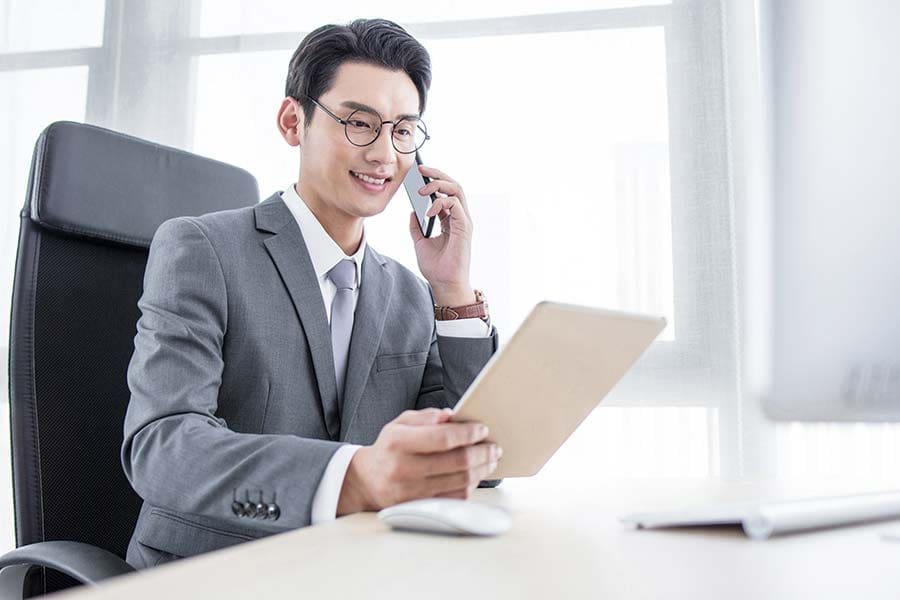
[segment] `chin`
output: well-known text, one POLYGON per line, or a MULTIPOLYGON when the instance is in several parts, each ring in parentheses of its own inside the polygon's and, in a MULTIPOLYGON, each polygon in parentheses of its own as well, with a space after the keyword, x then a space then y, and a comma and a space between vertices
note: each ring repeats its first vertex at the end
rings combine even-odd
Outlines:
POLYGON ((388 202, 376 204, 372 203, 356 206, 354 212, 357 216, 365 218, 375 216, 383 212, 386 209, 388 202))
POLYGON ((387 207, 396 190, 388 190, 386 194, 382 197, 369 196, 357 197, 353 203, 351 212, 357 216, 362 217, 370 217, 382 213, 387 207))

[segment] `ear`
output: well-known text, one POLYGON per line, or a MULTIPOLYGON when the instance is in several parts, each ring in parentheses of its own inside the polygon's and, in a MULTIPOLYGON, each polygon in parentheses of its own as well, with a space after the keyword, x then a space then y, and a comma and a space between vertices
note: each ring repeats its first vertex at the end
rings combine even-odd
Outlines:
POLYGON ((277 127, 282 136, 290 146, 301 146, 303 141, 304 129, 304 122, 303 113, 298 102, 293 98, 289 97, 285 97, 280 106, 277 116, 277 127))

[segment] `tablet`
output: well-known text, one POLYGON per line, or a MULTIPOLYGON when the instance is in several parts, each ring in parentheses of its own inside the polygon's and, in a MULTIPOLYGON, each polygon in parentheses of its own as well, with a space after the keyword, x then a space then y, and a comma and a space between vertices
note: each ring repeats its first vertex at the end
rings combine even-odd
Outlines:
POLYGON ((489 440, 503 447, 503 456, 491 478, 522 477, 535 475, 622 377, 664 328, 666 324, 665 318, 551 302, 540 302, 535 307, 505 346, 491 358, 454 408, 452 421, 480 421, 490 428, 489 440))

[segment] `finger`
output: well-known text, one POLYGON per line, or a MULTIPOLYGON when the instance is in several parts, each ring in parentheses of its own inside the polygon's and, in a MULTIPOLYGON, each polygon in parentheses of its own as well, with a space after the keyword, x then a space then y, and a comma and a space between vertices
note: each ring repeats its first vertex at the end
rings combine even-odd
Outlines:
POLYGON ((469 209, 465 195, 460 185, 452 181, 440 180, 434 180, 419 189, 418 193, 422 196, 427 196, 433 194, 437 194, 449 196, 454 196, 458 198, 463 208, 470 217, 469 209))
POLYGON ((441 230, 445 234, 454 230, 459 233, 471 233, 471 220, 468 214, 462 207, 458 198, 450 196, 439 198, 434 202, 429 210, 439 219, 441 230))
POLYGON ((459 448, 446 452, 427 455, 419 455, 415 458, 417 463, 412 467, 427 477, 432 477, 446 474, 463 472, 481 466, 498 461, 502 455, 502 450, 497 444, 484 442, 477 444, 459 448))
POLYGON ((461 188, 458 184, 444 180, 434 179, 418 190, 419 195, 423 196, 427 196, 433 193, 439 192, 449 196, 457 196, 461 192, 461 188))
POLYGON ((419 410, 407 410, 400 414, 393 422, 398 424, 419 426, 430 425, 436 425, 448 421, 452 415, 452 409, 446 408, 442 409, 434 408, 428 408, 419 410))
POLYGON ((466 488, 476 488, 480 481, 487 479, 496 469, 497 465, 496 461, 488 464, 479 466, 464 472, 441 475, 424 479, 423 484, 425 493, 431 495, 446 493, 455 491, 466 488))
POLYGON ((438 424, 417 424, 413 426, 406 424, 399 424, 391 430, 392 442, 398 447, 410 453, 428 454, 438 452, 445 452, 452 449, 478 443, 484 440, 489 433, 485 425, 478 423, 453 423, 443 422, 438 424))
POLYGON ((440 211, 444 211, 452 217, 452 208, 458 205, 458 199, 453 196, 445 196, 443 197, 439 197, 433 201, 426 212, 426 217, 439 216, 440 211))
POLYGON ((443 221, 448 220, 456 227, 468 231, 469 227, 469 217, 457 197, 451 196, 440 197, 433 202, 426 213, 427 217, 436 216, 443 221))
POLYGON ((421 231, 416 213, 414 211, 410 213, 410 222, 409 227, 410 233, 414 243, 418 243, 420 240, 425 239, 421 231))
POLYGON ((442 171, 438 169, 428 166, 423 165, 419 165, 419 169, 420 173, 424 175, 433 179, 440 179, 452 183, 457 183, 455 180, 442 171))
POLYGON ((456 187, 453 192, 442 192, 448 195, 458 196, 461 200, 463 206, 467 213, 469 212, 468 202, 465 194, 460 184, 454 179, 450 177, 445 173, 438 169, 421 165, 419 165, 420 174, 421 173, 429 177, 433 180, 442 180, 442 183, 456 187))
POLYGON ((461 489, 443 493, 437 494, 432 497, 439 498, 452 498, 465 500, 469 498, 470 494, 470 488, 466 487, 461 489))

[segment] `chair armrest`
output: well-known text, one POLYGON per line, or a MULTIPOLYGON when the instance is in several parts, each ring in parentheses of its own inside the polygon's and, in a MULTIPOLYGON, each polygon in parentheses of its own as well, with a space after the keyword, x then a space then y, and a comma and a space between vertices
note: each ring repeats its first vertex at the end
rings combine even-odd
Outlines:
POLYGON ((118 556, 104 549, 80 542, 66 541, 49 541, 31 544, 14 549, 0 557, 0 598, 22 598, 24 580, 31 567, 47 567, 65 574, 84 584, 95 584, 104 579, 136 571, 132 567, 118 556))

